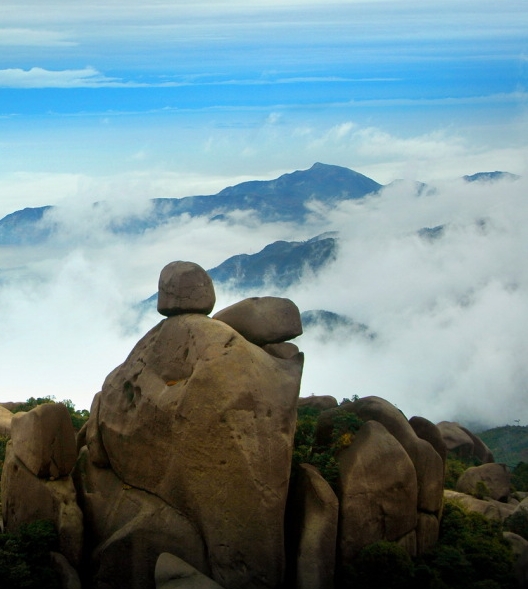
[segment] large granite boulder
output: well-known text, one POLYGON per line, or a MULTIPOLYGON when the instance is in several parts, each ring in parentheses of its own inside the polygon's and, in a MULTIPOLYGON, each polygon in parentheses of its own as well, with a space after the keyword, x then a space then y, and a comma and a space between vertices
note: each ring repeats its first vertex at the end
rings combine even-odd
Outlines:
POLYGON ((60 403, 45 403, 36 407, 30 411, 14 414, 11 424, 11 435, 15 454, 24 465, 36 476, 42 478, 56 478, 68 476, 75 465, 77 454, 75 434, 69 413, 66 407, 60 403))
POLYGON ((292 584, 298 589, 333 589, 336 558, 336 548, 338 527, 339 505, 337 496, 328 483, 314 466, 307 464, 300 464, 296 478, 291 502, 292 536, 291 543, 293 548, 291 556, 292 563, 292 584))
POLYGON ((417 510, 438 515, 441 509, 442 502, 444 475, 444 464, 441 457, 432 445, 428 441, 417 436, 413 428, 402 412, 386 400, 376 396, 368 396, 343 404, 336 408, 323 412, 320 417, 318 425, 317 439, 318 443, 328 443, 331 435, 331 426, 336 411, 345 411, 354 413, 364 421, 372 420, 382 424, 396 439, 403 447, 412 461, 415 468, 418 486, 418 495, 417 510))
POLYGON ((361 548, 379 540, 397 541, 416 529, 417 522, 417 508, 418 486, 415 468, 409 456, 399 441, 379 422, 373 420, 365 423, 356 434, 353 444, 338 454, 339 474, 339 482, 338 495, 340 507, 340 528, 338 544, 340 552, 341 563, 351 562, 361 548))
POLYGON ((213 318, 229 325, 251 342, 261 346, 267 344, 284 342, 302 334, 302 324, 299 309, 291 300, 284 298, 266 296, 268 297, 252 297, 234 304, 216 313, 213 318))
POLYGON ((524 589, 528 587, 528 540, 512 532, 504 532, 503 535, 505 539, 511 546, 514 557, 514 566, 513 566, 515 578, 520 589, 524 589))
POLYGON ((490 498, 482 499, 460 492, 446 489, 444 493, 445 500, 453 500, 460 504, 469 511, 479 513, 492 520, 502 522, 516 511, 516 506, 512 504, 498 501, 490 498))
POLYGON ((222 587, 180 558, 169 553, 161 553, 156 563, 155 572, 155 579, 156 589, 223 589, 222 587))
POLYGON ((81 497, 89 541, 86 552, 91 554, 90 567, 94 585, 98 587, 140 587, 147 589, 154 585, 154 569, 158 555, 162 552, 171 550, 192 565, 208 572, 205 547, 199 532, 192 522, 157 496, 132 487, 119 479, 111 469, 97 467, 90 459, 88 448, 84 447, 81 452, 74 474, 75 485, 81 497), (116 562, 130 565, 120 570, 116 581, 116 562))
POLYGON ((10 437, 11 433, 11 424, 13 417, 13 415, 11 411, 0 405, 0 436, 6 437, 10 437))
POLYGON ((437 424, 437 426, 441 433, 448 451, 452 452, 462 458, 467 459, 475 458, 482 463, 487 463, 494 462, 493 454, 483 441, 466 428, 455 422, 443 421, 437 424))
POLYGON ((507 469, 506 465, 497 463, 487 463, 476 467, 471 467, 464 471, 456 483, 456 491, 475 496, 482 499, 484 495, 495 500, 506 502, 510 496, 511 486, 510 487, 511 474, 507 469))
POLYGON ((165 316, 170 316, 190 312, 208 315, 214 307, 216 297, 212 280, 203 268, 195 263, 182 261, 175 261, 164 267, 160 273, 157 308, 159 313, 165 316))
POLYGON ((430 443, 442 459, 445 466, 447 458, 447 447, 445 443, 440 430, 435 424, 423 417, 419 416, 414 416, 409 419, 409 423, 418 437, 425 440, 430 443))
POLYGON ((22 525, 39 520, 48 520, 53 522, 59 534, 60 544, 60 551, 74 567, 78 566, 81 560, 83 543, 83 516, 76 500, 76 493, 71 477, 65 477, 55 480, 42 479, 35 476, 16 455, 14 440, 8 443, 1 481, 2 513, 4 526, 7 531, 14 532, 22 525))
MULTIPOLYGON (((207 561, 194 563, 177 547, 186 540, 180 539, 163 550, 178 555, 227 589, 277 587, 282 581, 285 567, 284 521, 303 356, 297 353, 288 358, 276 357, 250 342, 223 321, 214 320, 201 313, 181 313, 168 317, 152 329, 140 340, 124 363, 109 375, 94 403, 86 435, 89 466, 82 467, 89 473, 95 468, 107 470, 128 488, 145 491, 163 502, 197 531, 207 561)), ((81 492, 87 506, 85 512, 98 543, 93 552, 109 554, 109 542, 116 546, 113 559, 123 550, 122 528, 99 529, 95 523, 108 516, 107 505, 116 503, 122 488, 114 484, 113 496, 102 501, 89 498, 90 485, 83 485, 81 492)), ((130 587, 146 588, 132 579, 130 587)), ((107 579, 102 587, 116 587, 107 579)), ((129 520, 121 520, 125 529, 129 520)), ((293 313, 290 302, 285 306, 293 313)))

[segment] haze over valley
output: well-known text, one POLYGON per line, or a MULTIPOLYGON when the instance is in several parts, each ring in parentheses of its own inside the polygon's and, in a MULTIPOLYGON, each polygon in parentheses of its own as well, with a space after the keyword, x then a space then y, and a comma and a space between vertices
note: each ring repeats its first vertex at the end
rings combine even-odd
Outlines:
POLYGON ((46 395, 72 399, 76 405, 87 407, 108 373, 124 360, 138 337, 161 319, 153 304, 143 302, 155 293, 161 267, 176 259, 191 260, 212 271, 217 293, 216 311, 247 296, 277 295, 292 298, 306 317, 305 333, 295 341, 307 356, 300 395, 331 394, 338 398, 377 395, 395 403, 406 415, 421 414, 434 421, 447 419, 493 426, 524 419, 526 331, 522 327, 528 317, 528 285, 523 256, 526 246, 525 178, 504 173, 489 177, 457 178, 433 185, 399 180, 384 186, 342 167, 318 163, 308 169, 289 173, 274 181, 245 184, 221 191, 218 195, 163 203, 165 214, 160 216, 158 200, 123 209, 107 201, 81 210, 60 205, 44 211, 39 220, 28 208, 0 220, 2 260, 0 298, 3 367, 2 396, 17 399, 46 395), (298 190, 292 210, 283 204, 298 190))

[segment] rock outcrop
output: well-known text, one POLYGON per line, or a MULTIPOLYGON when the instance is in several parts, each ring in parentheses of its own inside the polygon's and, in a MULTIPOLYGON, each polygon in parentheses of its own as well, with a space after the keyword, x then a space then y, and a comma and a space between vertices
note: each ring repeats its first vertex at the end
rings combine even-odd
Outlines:
MULTIPOLYGON (((457 425, 458 446, 450 441, 454 427, 439 428, 420 416, 409 420, 392 404, 376 396, 340 404, 332 396, 298 398, 304 357, 290 340, 303 333, 299 310, 290 299, 266 297, 246 299, 209 317, 216 301, 213 283, 201 267, 189 262, 172 262, 160 273, 158 309, 165 318, 139 340, 123 363, 109 374, 93 400, 89 421, 75 437, 67 409, 59 404, 48 404, 14 416, 0 412, 0 428, 5 416, 11 433, 2 478, 3 521, 8 531, 37 518, 54 520, 61 538, 60 554, 53 557, 66 585, 76 586, 75 568, 82 562, 87 585, 94 589, 281 589, 330 589, 363 547, 379 540, 398 542, 412 556, 428 551, 438 539, 447 448, 461 447, 471 455, 487 456, 485 449, 457 425), (300 464, 290 480, 298 406, 320 410, 314 446, 331 447, 335 419, 352 412, 360 425, 331 456, 338 481, 330 485, 313 465, 300 464)), ((498 513, 507 504, 487 501, 498 513)), ((502 497, 498 484, 492 483, 493 494, 502 497)))
POLYGON ((213 310, 216 299, 214 288, 211 279, 204 269, 195 263, 179 261, 171 263, 164 267, 160 274, 157 307, 159 313, 165 316, 170 316, 185 313, 201 313, 207 315, 213 310))
POLYGON ((332 589, 334 585, 334 579, 336 560, 336 543, 338 535, 339 503, 336 495, 328 483, 314 466, 307 464, 301 464, 294 483, 289 516, 294 525, 291 531, 291 559, 292 575, 297 589, 332 589))
POLYGON ((11 434, 12 438, 8 445, 1 479, 2 513, 4 526, 7 531, 14 531, 22 524, 38 520, 49 520, 54 522, 60 536, 60 551, 75 568, 81 561, 83 542, 83 515, 77 503, 76 493, 70 473, 75 463, 76 458, 74 430, 66 407, 61 404, 43 404, 26 413, 18 413, 13 417, 11 434))
POLYGON ((299 398, 298 405, 299 408, 306 407, 310 407, 319 410, 325 410, 335 408, 339 405, 335 397, 328 395, 323 395, 319 396, 313 395, 312 396, 301 398, 299 398))
POLYGON ((296 305, 287 298, 269 297, 256 297, 245 299, 215 314, 213 318, 229 325, 249 341, 260 346, 269 344, 285 342, 302 334, 302 326, 300 313, 296 305))
POLYGON ((487 463, 494 462, 494 458, 491 451, 481 439, 466 428, 455 422, 442 421, 436 425, 441 433, 443 439, 448 451, 453 453, 465 459, 475 458, 481 463, 487 463))
POLYGON ((506 502, 510 496, 511 488, 511 474, 504 464, 492 463, 487 463, 480 466, 471 467, 464 471, 456 483, 456 491, 475 496, 482 499, 484 496, 499 501, 506 502))
POLYGON ((352 444, 337 455, 339 466, 340 535, 339 542, 342 563, 348 561, 364 546, 377 540, 399 541, 412 555, 422 552, 433 546, 438 537, 439 522, 442 506, 445 452, 440 441, 440 435, 433 424, 427 425, 427 436, 431 442, 418 436, 409 422, 399 410, 386 400, 373 396, 359 399, 322 412, 319 419, 317 434, 317 444, 329 444, 333 420, 336 412, 343 411, 353 413, 366 422, 358 431, 352 444))
POLYGON ((0 405, 0 436, 6 437, 10 437, 11 429, 11 424, 13 416, 12 412, 6 408, 0 405))
POLYGON ((339 472, 340 534, 339 538, 340 558, 343 563, 350 562, 362 547, 382 539, 393 541, 399 540, 415 530, 417 523, 417 506, 418 488, 416 472, 409 456, 398 440, 378 421, 368 421, 359 430, 353 443, 339 454, 339 472))
MULTIPOLYGON (((150 558, 141 523, 147 522, 145 513, 170 513, 179 537, 168 538, 164 548, 194 566, 228 589, 277 587, 281 582, 285 567, 284 544, 284 519, 303 357, 297 352, 284 359, 268 353, 222 320, 207 318, 204 304, 197 311, 179 291, 182 281, 178 263, 161 272, 160 293, 170 292, 170 298, 179 302, 159 304, 169 316, 143 336, 124 363, 109 375, 93 405, 86 435, 88 452, 76 475, 86 507, 87 524, 94 541, 93 556, 98 575, 111 587, 120 585, 108 578, 111 558, 135 546, 136 561, 150 558), (136 494, 136 513, 130 508, 118 510, 119 524, 111 525, 108 505, 122 506, 123 487, 136 494), (158 507, 146 505, 140 493, 157 502, 158 507)), ((265 300, 266 322, 262 324, 257 316, 262 307, 254 301, 235 310, 239 328, 261 344, 278 343, 291 338, 300 330, 294 319, 300 315, 291 301, 265 300)), ((130 587, 148 588, 148 582, 130 580, 130 587)))
POLYGON ((469 511, 479 513, 492 520, 497 521, 503 521, 513 513, 516 509, 516 505, 510 503, 506 503, 489 498, 485 499, 480 499, 471 495, 447 489, 443 492, 446 500, 453 500, 460 504, 469 511))
POLYGON ((161 553, 156 563, 155 572, 155 577, 156 589, 223 589, 222 587, 183 560, 169 553, 161 553))

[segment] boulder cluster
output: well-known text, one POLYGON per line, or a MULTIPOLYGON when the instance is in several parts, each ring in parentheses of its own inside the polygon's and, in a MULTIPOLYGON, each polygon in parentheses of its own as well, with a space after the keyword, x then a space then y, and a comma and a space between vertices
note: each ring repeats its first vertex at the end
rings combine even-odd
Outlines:
POLYGON ((394 541, 404 547, 412 557, 431 549, 438 540, 440 515, 442 508, 445 464, 445 445, 436 425, 423 418, 412 418, 409 422, 395 406, 382 398, 370 396, 339 405, 330 397, 308 397, 302 403, 325 409, 320 413, 317 426, 316 443, 321 446, 328 445, 335 414, 345 412, 353 413, 364 422, 355 435, 352 443, 341 450, 337 456, 339 473, 336 493, 313 467, 305 464, 294 504, 304 518, 300 523, 298 540, 297 586, 306 589, 333 587, 334 574, 351 562, 363 547, 380 540, 394 541))
MULTIPOLYGON (((304 356, 290 340, 303 333, 299 311, 291 300, 274 297, 256 297, 243 300, 210 316, 216 301, 212 280, 200 266, 189 262, 173 262, 161 270, 157 309, 165 318, 140 339, 124 362, 107 376, 100 392, 95 395, 87 425, 75 436, 67 409, 60 404, 42 405, 27 413, 12 414, 0 406, 0 432, 11 432, 1 483, 4 529, 15 531, 20 524, 44 518, 54 521, 62 541, 56 559, 66 587, 77 588, 82 577, 92 589, 168 589, 178 588, 235 589, 331 589, 339 572, 366 545, 379 540, 397 541, 411 555, 421 554, 437 542, 441 515, 446 457, 454 429, 419 417, 408 419, 395 407, 379 397, 367 397, 340 405, 330 396, 298 400, 304 356), (301 464, 295 477, 290 477, 297 413, 300 404, 318 408, 317 444, 327 444, 336 411, 353 413, 363 422, 350 444, 338 451, 338 483, 333 489, 314 465, 301 464)), ((494 473, 486 474, 499 502, 505 500, 499 484, 492 483, 494 473)), ((474 439, 471 452, 486 452, 474 439)))

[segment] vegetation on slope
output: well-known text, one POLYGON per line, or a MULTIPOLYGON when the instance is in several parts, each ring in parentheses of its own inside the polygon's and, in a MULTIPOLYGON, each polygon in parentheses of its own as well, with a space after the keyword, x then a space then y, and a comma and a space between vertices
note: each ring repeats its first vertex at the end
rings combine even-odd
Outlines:
POLYGON ((528 462, 528 426, 513 425, 508 425, 490 429, 477 434, 482 441, 489 447, 493 454, 496 462, 503 463, 512 469, 521 462, 528 462))
POLYGON ((516 585, 513 573, 513 553, 507 541, 503 538, 501 525, 497 522, 489 520, 480 514, 469 512, 455 502, 447 501, 444 507, 439 540, 434 549, 414 559, 410 557, 404 548, 393 542, 381 541, 364 547, 351 564, 344 569, 343 576, 338 586, 343 589, 371 589, 376 586, 386 589, 513 589, 516 585))

